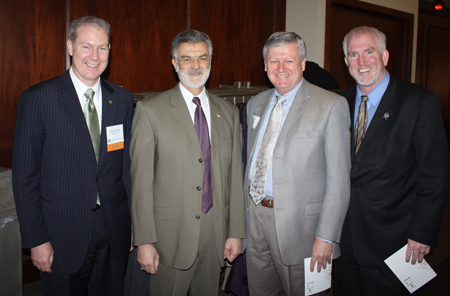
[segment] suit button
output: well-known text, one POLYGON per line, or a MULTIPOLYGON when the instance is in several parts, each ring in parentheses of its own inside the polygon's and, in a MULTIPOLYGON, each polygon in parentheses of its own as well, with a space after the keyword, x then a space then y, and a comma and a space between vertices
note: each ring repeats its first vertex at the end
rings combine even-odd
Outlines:
POLYGON ((195 217, 196 219, 200 219, 200 215, 197 214, 195 217))
POLYGON ((198 185, 196 189, 199 191, 201 190, 201 187, 199 186, 198 185))
POLYGON ((99 182, 100 178, 98 176, 96 179, 96 182, 99 182))
POLYGON ((202 163, 203 162, 202 158, 200 158, 198 159, 199 163, 202 163))

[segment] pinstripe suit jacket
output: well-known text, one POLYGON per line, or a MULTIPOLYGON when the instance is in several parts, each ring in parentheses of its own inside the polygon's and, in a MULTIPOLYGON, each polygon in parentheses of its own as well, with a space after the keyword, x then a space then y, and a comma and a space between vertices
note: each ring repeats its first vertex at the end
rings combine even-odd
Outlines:
POLYGON ((13 147, 13 188, 24 248, 31 248, 47 242, 51 242, 54 252, 54 261, 51 269, 63 272, 74 272, 79 269, 86 254, 94 221, 94 214, 92 210, 96 204, 97 193, 99 194, 108 241, 116 258, 122 258, 128 254, 131 233, 129 206, 130 186, 130 170, 129 147, 132 119, 134 110, 132 96, 129 92, 101 79, 102 95, 102 111, 101 142, 98 166, 90 136, 79 101, 68 71, 63 75, 38 84, 23 92, 18 106, 13 147), (107 152, 106 127, 123 124, 125 149, 107 152))

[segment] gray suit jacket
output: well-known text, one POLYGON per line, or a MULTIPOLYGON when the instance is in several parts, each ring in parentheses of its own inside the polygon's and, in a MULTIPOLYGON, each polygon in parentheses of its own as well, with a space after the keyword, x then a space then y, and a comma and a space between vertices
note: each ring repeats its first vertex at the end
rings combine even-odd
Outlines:
MULTIPOLYGON (((202 191, 197 188, 202 186, 203 174, 202 154, 195 128, 178 85, 176 87, 157 96, 138 102, 132 128, 132 138, 130 148, 132 163, 131 169, 132 191, 132 217, 134 245, 154 243, 163 264, 180 269, 188 269, 196 259, 200 230, 200 224, 198 218, 201 212, 202 191)), ((210 212, 214 217, 215 240, 218 258, 222 258, 226 238, 245 238, 245 221, 242 180, 242 170, 240 140, 240 126, 238 109, 221 98, 207 93, 210 102, 211 122, 211 151, 213 187, 213 206, 210 212)))
MULTIPOLYGON (((335 242, 333 249, 333 258, 340 256, 339 243, 342 227, 349 201, 350 191, 349 175, 350 171, 350 119, 348 105, 344 98, 315 86, 304 80, 297 93, 281 131, 275 148, 272 165, 273 173, 274 206, 275 224, 281 256, 284 264, 291 265, 303 263, 303 258, 311 256, 315 236, 335 242)), ((248 137, 248 162, 245 177, 246 206, 248 214, 249 203, 253 202, 248 194, 248 183, 250 166, 261 125, 274 90, 273 89, 262 93, 249 101, 247 109, 248 137), (254 126, 255 117, 260 117, 259 123, 254 126)), ((247 218, 247 232, 251 222, 247 218)))

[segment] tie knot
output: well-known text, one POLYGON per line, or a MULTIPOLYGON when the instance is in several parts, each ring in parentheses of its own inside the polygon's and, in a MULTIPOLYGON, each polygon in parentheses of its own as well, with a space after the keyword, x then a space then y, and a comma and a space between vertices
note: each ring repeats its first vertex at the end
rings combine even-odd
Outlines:
POLYGON ((284 96, 278 96, 277 99, 277 104, 278 102, 281 106, 286 100, 284 96))
POLYGON ((368 96, 364 95, 362 95, 361 98, 362 102, 366 102, 368 100, 368 96))
POLYGON ((88 88, 85 93, 86 94, 84 94, 87 99, 89 100, 93 99, 95 93, 93 89, 92 88, 88 88))
POLYGON ((196 106, 201 106, 200 99, 197 97, 193 97, 193 100, 192 100, 194 104, 198 105, 196 106))

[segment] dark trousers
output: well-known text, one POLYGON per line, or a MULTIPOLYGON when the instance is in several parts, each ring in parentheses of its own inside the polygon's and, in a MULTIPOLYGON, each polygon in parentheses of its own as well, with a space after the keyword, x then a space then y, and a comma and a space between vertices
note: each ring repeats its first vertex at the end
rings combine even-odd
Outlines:
POLYGON ((74 273, 64 273, 54 270, 50 273, 41 272, 41 277, 44 294, 46 296, 85 296, 89 293, 89 296, 98 296, 102 295, 109 296, 123 296, 125 270, 127 263, 126 255, 122 260, 118 261, 114 258, 109 244, 107 240, 104 225, 101 208, 93 213, 96 217, 96 221, 85 259, 80 269, 74 273))
MULTIPOLYGON (((401 282, 389 268, 387 265, 382 268, 373 268, 360 265, 356 260, 353 252, 353 248, 350 241, 344 253, 337 259, 333 261, 334 295, 337 296, 384 296, 411 295, 401 282)), ((418 290, 413 295, 420 295, 418 290)))

